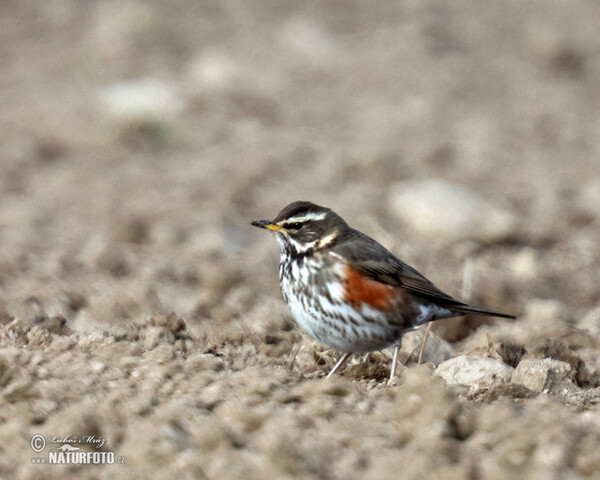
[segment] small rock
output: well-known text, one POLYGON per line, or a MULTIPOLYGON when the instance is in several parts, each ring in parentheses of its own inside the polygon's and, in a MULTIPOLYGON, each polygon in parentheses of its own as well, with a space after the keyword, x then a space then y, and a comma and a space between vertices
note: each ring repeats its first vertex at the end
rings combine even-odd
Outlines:
POLYGON ((411 227, 425 235, 447 242, 468 239, 472 239, 483 242, 492 242, 501 240, 512 234, 516 225, 516 217, 512 212, 459 185, 436 179, 410 180, 398 183, 391 189, 390 202, 393 213, 411 227))
POLYGON ((571 373, 571 367, 568 363, 549 358, 539 359, 529 358, 531 359, 523 359, 516 368, 512 376, 512 383, 522 385, 533 391, 547 393, 563 384, 566 380, 570 382, 568 378, 571 373))
POLYGON ((448 385, 453 386, 468 387, 469 393, 473 393, 479 390, 491 388, 498 385, 510 381, 514 369, 501 361, 496 359, 471 355, 462 355, 443 362, 439 366, 435 371, 436 374, 444 379, 448 385))
POLYGON ((159 80, 150 78, 114 84, 106 87, 99 94, 101 108, 108 114, 122 120, 130 120, 150 119, 161 120, 179 113, 183 106, 175 90, 173 85, 159 80))

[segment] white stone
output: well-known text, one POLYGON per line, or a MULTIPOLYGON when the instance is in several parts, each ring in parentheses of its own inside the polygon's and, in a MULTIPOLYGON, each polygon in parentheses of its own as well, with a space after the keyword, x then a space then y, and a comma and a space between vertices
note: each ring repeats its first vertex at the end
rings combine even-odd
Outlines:
POLYGON ((514 369, 501 361, 493 358, 471 355, 463 355, 451 359, 441 363, 434 373, 444 379, 448 385, 468 388, 469 392, 475 392, 479 390, 493 387, 497 385, 509 382, 513 373, 514 369))
POLYGON ((472 239, 484 242, 491 242, 501 240, 512 233, 516 225, 516 217, 512 212, 496 203, 490 201, 462 186, 438 179, 427 179, 423 180, 409 180, 398 183, 391 190, 390 203, 393 213, 412 228, 427 236, 448 242, 465 239, 472 239))
POLYGON ((127 82, 117 83, 103 88, 99 93, 100 108, 107 114, 127 121, 143 119, 156 119, 160 120, 170 118, 180 112, 183 106, 173 85, 156 79, 148 78, 127 82))

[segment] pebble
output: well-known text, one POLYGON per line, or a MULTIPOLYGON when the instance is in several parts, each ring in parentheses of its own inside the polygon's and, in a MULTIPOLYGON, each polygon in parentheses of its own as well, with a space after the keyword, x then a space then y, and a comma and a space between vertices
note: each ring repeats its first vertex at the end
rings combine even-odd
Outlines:
POLYGON ((538 359, 531 358, 529 359, 523 359, 516 368, 512 376, 512 383, 523 385, 529 389, 538 392, 543 392, 547 393, 562 384, 569 376, 571 372, 571 367, 568 363, 558 360, 550 358, 538 359))
POLYGON ((182 110, 183 105, 173 85, 154 78, 147 78, 126 82, 122 82, 107 86, 99 92, 99 100, 101 109, 107 114, 118 119, 127 121, 145 119, 163 120, 176 115, 182 110))
POLYGON ((441 363, 434 373, 444 379, 449 386, 466 387, 470 394, 482 389, 488 389, 501 384, 509 382, 513 373, 514 369, 501 361, 493 358, 470 355, 462 355, 441 363))
POLYGON ((511 211, 493 202, 462 186, 439 179, 427 179, 423 180, 409 180, 397 183, 391 190, 390 203, 393 214, 415 230, 425 235, 448 243, 460 240, 470 239, 486 243, 499 241, 511 235, 516 227, 516 217, 511 211))

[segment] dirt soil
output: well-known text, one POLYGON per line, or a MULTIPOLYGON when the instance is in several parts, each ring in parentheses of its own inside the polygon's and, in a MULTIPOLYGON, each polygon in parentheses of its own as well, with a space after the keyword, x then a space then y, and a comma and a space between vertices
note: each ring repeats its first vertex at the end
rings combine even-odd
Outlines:
MULTIPOLYGON (((0 478, 357 479, 600 479, 600 11, 596 0, 561 2, 481 1, 231 1, 2 1, 0 5, 0 478), (323 378, 338 357, 297 330, 281 299, 277 278, 278 248, 270 233, 250 227, 250 220, 273 217, 286 203, 301 199, 329 206, 433 280, 443 290, 477 304, 518 314, 518 321, 472 318, 439 322, 432 330, 421 365, 416 360, 424 329, 406 335, 399 377, 389 383, 390 351, 357 356, 332 381, 323 378), (451 232, 443 219, 404 210, 425 179, 437 182, 502 210, 501 228, 487 224, 488 214, 451 232), (113 465, 48 465, 50 450, 69 447, 115 454, 113 465), (464 366, 442 379, 438 365, 452 356, 483 369, 479 378, 464 366)), ((454 211, 478 213, 457 203, 454 211)))

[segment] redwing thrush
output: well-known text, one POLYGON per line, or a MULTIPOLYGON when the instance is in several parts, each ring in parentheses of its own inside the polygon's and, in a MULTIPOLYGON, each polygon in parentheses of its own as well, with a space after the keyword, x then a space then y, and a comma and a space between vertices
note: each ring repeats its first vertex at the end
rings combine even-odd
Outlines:
POLYGON ((288 204, 273 220, 252 221, 252 225, 273 231, 281 250, 279 272, 280 284, 283 297, 298 325, 312 337, 327 346, 344 353, 327 376, 333 375, 352 353, 371 352, 395 345, 391 376, 394 377, 398 345, 403 334, 427 322, 472 313, 497 317, 516 318, 512 315, 466 304, 443 292, 416 270, 398 259, 372 238, 352 228, 338 215, 330 209, 303 200, 288 204))

